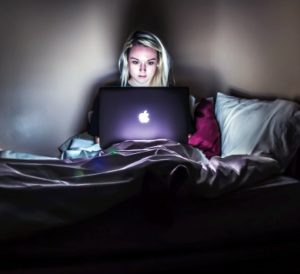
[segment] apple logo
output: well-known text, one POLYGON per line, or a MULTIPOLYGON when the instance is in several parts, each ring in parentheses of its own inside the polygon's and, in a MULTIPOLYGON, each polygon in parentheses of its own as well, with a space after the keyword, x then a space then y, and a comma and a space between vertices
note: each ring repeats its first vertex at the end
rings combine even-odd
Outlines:
POLYGON ((149 114, 147 110, 143 110, 145 111, 141 113, 138 115, 139 122, 144 124, 149 122, 150 121, 149 114))

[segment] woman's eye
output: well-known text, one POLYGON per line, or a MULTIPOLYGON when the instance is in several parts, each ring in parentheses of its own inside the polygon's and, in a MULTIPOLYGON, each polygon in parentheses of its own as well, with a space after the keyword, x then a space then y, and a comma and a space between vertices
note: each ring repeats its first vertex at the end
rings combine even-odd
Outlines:
POLYGON ((133 64, 137 65, 138 63, 138 61, 133 60, 132 63, 133 64))
POLYGON ((155 62, 154 61, 150 61, 149 63, 148 61, 148 65, 153 66, 151 65, 155 65, 155 62))

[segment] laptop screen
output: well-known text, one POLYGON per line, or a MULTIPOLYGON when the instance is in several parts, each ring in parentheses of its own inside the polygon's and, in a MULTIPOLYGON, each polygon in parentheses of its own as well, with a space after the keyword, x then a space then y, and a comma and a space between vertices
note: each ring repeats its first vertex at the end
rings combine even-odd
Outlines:
POLYGON ((189 102, 189 89, 186 87, 101 87, 99 93, 99 128, 100 144, 103 149, 115 143, 121 142, 125 140, 144 140, 167 139, 183 143, 187 143, 187 137, 189 132, 191 120, 189 102))

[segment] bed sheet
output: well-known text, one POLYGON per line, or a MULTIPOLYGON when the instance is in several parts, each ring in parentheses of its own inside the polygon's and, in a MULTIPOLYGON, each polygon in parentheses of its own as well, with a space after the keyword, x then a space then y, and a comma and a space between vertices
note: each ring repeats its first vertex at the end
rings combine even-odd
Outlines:
POLYGON ((140 194, 146 178, 151 174, 160 179, 158 183, 167 181, 172 177, 173 171, 179 167, 186 171, 184 181, 190 193, 199 198, 213 198, 242 187, 257 185, 281 173, 277 162, 271 158, 253 155, 235 155, 222 158, 214 157, 208 160, 202 152, 195 148, 168 140, 156 140, 154 141, 126 141, 114 145, 100 153, 101 155, 90 158, 76 159, 0 159, 0 240, 6 240, 53 227, 72 223, 95 216, 122 202, 140 194))

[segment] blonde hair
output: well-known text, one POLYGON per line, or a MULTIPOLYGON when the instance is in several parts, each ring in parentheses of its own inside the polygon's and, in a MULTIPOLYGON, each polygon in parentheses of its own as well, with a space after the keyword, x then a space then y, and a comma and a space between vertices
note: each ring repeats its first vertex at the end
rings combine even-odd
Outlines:
POLYGON ((128 57, 129 53, 131 49, 134 45, 142 45, 156 50, 158 57, 158 62, 156 72, 150 84, 152 86, 169 86, 169 77, 171 66, 171 62, 170 57, 162 42, 157 36, 150 32, 144 31, 135 31, 128 37, 124 44, 122 51, 120 55, 118 64, 120 73, 121 86, 126 86, 128 82, 129 78, 128 57))

